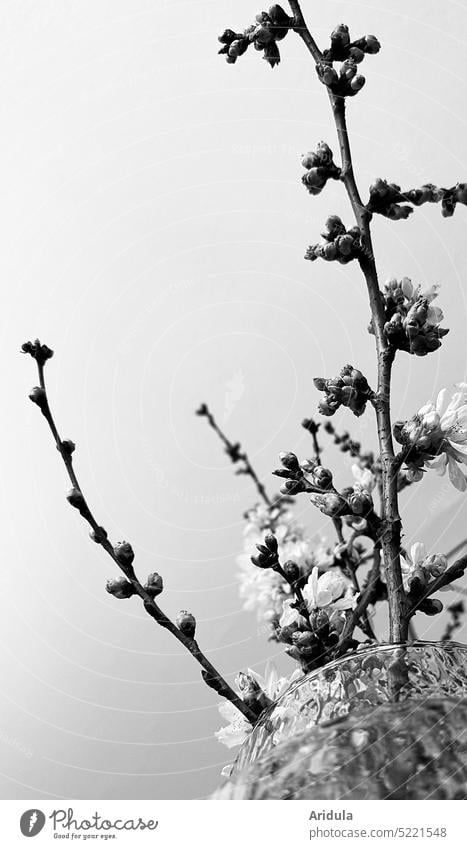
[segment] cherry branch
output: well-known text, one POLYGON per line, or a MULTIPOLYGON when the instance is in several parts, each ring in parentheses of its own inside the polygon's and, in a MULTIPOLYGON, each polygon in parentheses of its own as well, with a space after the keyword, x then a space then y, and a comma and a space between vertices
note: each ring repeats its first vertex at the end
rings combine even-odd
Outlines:
POLYGON ((247 453, 241 449, 240 443, 232 443, 219 427, 213 415, 206 404, 202 403, 195 414, 206 418, 208 423, 224 444, 226 452, 233 464, 243 463, 237 473, 244 474, 250 477, 253 481, 260 496, 267 505, 271 507, 272 503, 267 493, 264 485, 259 478, 250 462, 247 453))
MULTIPOLYGON (((366 281, 377 351, 378 375, 377 389, 373 402, 376 414, 382 470, 382 519, 383 523, 382 544, 387 578, 391 642, 404 642, 407 638, 407 603, 403 587, 400 560, 401 524, 398 508, 398 468, 395 458, 392 438, 390 408, 390 387, 394 350, 389 344, 384 333, 384 304, 379 287, 377 270, 374 256, 370 226, 371 214, 362 202, 354 174, 350 143, 346 120, 346 98, 336 94, 327 86, 328 94, 336 127, 342 162, 341 177, 347 192, 361 236, 362 248, 358 260, 366 281)), ((294 30, 300 35, 316 63, 320 63, 323 57, 306 25, 299 2, 289 2, 294 18, 294 30)))
POLYGON ((159 625, 169 631, 192 655, 202 667, 203 680, 218 693, 233 703, 248 721, 254 725, 258 714, 239 697, 203 653, 194 637, 196 625, 194 617, 185 611, 181 611, 175 623, 164 613, 154 599, 162 590, 162 580, 155 573, 149 576, 147 584, 143 586, 137 578, 133 568, 134 553, 130 544, 125 542, 114 545, 109 541, 107 531, 97 522, 84 495, 74 468, 72 455, 75 449, 73 441, 61 439, 50 408, 45 381, 44 368, 46 361, 52 357, 52 350, 37 340, 33 343, 27 342, 22 347, 22 351, 31 355, 37 364, 39 379, 39 386, 35 386, 28 397, 39 407, 48 424, 57 448, 62 458, 72 486, 67 496, 67 500, 80 514, 91 527, 90 535, 94 542, 100 545, 125 576, 107 584, 107 590, 119 598, 128 598, 135 594, 140 597, 147 613, 159 625))

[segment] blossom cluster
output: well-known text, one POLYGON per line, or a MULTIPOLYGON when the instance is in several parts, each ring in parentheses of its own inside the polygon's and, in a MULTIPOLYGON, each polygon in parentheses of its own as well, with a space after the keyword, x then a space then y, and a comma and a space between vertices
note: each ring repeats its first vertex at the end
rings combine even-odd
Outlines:
POLYGON ((279 457, 282 467, 274 470, 273 474, 286 480, 280 490, 283 494, 291 496, 296 495, 301 492, 313 492, 323 490, 328 490, 332 485, 332 472, 315 460, 307 460, 301 463, 293 452, 282 452, 279 457))
MULTIPOLYGON (((449 565, 445 554, 436 553, 431 555, 427 555, 425 545, 419 541, 411 545, 410 554, 406 552, 401 558, 401 568, 404 588, 408 593, 415 583, 423 589, 431 578, 438 577, 444 573, 449 565)), ((440 591, 448 589, 450 587, 443 587, 440 591)))
POLYGON ((227 28, 218 39, 223 46, 218 53, 226 55, 226 61, 230 64, 234 64, 240 56, 244 54, 252 43, 256 50, 263 51, 263 57, 271 67, 275 67, 280 61, 280 53, 277 43, 285 37, 293 24, 293 18, 289 17, 283 8, 275 3, 267 12, 263 11, 257 14, 255 22, 240 33, 227 28))
POLYGON ((341 171, 335 164, 333 158, 333 152, 325 142, 320 141, 315 151, 310 151, 302 157, 302 166, 306 169, 306 173, 302 177, 302 182, 308 190, 310 194, 315 195, 319 194, 326 184, 329 179, 340 179, 341 171))
POLYGON ((342 264, 346 264, 355 259, 359 258, 362 250, 361 237, 361 232, 358 226, 353 226, 348 231, 339 216, 333 215, 327 219, 324 232, 321 234, 324 241, 309 246, 304 258, 313 261, 319 258, 329 261, 337 261, 342 264))
POLYGON ((288 645, 287 654, 300 663, 305 670, 311 669, 322 662, 324 654, 339 642, 339 636, 345 623, 346 612, 356 605, 356 592, 349 578, 345 577, 339 569, 331 568, 319 576, 319 568, 315 566, 301 592, 305 607, 292 599, 284 601, 282 614, 279 621, 278 640, 288 645))
MULTIPOLYGON (((440 323, 443 319, 443 311, 438 307, 433 305, 433 301, 438 295, 439 287, 435 285, 425 291, 413 284, 409 278, 405 277, 400 281, 392 279, 385 283, 383 294, 385 309, 385 320, 384 330, 387 337, 393 347, 418 356, 423 356, 438 349, 449 330, 440 327, 440 323)), ((373 332, 372 324, 368 329, 373 332)))
POLYGON ((348 407, 357 417, 362 415, 365 410, 366 404, 372 393, 367 381, 361 371, 350 365, 344 365, 338 377, 328 379, 322 378, 315 378, 313 382, 316 388, 325 394, 325 398, 319 403, 318 410, 324 415, 331 416, 342 406, 348 407))
POLYGON ((441 203, 442 217, 452 217, 457 203, 467 204, 467 183, 459 183, 448 189, 438 187, 430 183, 424 185, 417 189, 412 189, 405 192, 401 192, 401 187, 394 183, 389 183, 382 178, 378 178, 370 185, 370 197, 366 208, 371 212, 375 212, 393 220, 407 219, 413 213, 413 206, 419 206, 425 203, 441 203))
POLYGON ((322 83, 329 87, 333 93, 341 97, 355 95, 365 85, 365 77, 358 73, 358 66, 364 59, 366 54, 376 54, 380 49, 380 43, 374 35, 367 35, 355 41, 351 41, 348 27, 344 24, 339 24, 331 34, 331 47, 323 53, 323 60, 317 63, 316 68, 318 76, 322 83), (342 61, 339 72, 332 66, 334 61, 342 61))
MULTIPOLYGON (((256 682, 258 688, 270 702, 277 700, 293 682, 301 676, 301 671, 297 668, 290 677, 280 676, 274 664, 268 661, 266 665, 264 677, 250 669, 245 673, 241 673, 236 677, 235 685, 240 695, 242 691, 243 681, 246 675, 250 681, 256 682)), ((252 731, 252 726, 238 709, 229 701, 225 700, 217 706, 221 715, 228 724, 215 732, 216 739, 229 748, 233 748, 242 745, 252 731)), ((223 770, 223 774, 229 774, 230 765, 223 770)))
POLYGON ((431 402, 424 405, 410 420, 396 422, 393 427, 395 439, 403 446, 403 456, 409 480, 416 481, 420 480, 427 469, 433 469, 442 476, 447 470, 452 483, 459 491, 465 491, 467 487, 466 476, 459 466, 467 464, 467 383, 461 383, 445 408, 446 389, 440 392, 435 403, 431 402))
POLYGON ((293 592, 291 586, 280 574, 272 569, 252 568, 251 554, 255 547, 263 542, 265 533, 273 531, 278 543, 278 557, 283 564, 292 561, 297 565, 301 579, 306 580, 315 565, 324 570, 334 563, 334 557, 321 537, 310 538, 304 527, 294 520, 291 512, 268 507, 262 504, 258 504, 246 514, 247 522, 244 531, 244 548, 242 553, 237 559, 240 596, 243 600, 243 608, 248 611, 255 611, 259 622, 266 624, 269 637, 276 639, 276 630, 283 608, 284 601, 293 599, 293 592))

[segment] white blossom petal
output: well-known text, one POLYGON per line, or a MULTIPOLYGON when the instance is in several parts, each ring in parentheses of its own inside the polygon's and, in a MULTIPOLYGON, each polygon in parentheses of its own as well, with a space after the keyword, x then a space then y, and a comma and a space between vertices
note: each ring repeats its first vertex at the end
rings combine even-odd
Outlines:
POLYGON ((411 547, 411 559, 413 564, 416 565, 420 564, 426 556, 426 549, 424 544, 420 542, 415 542, 411 547))
POLYGON ((443 409, 446 394, 447 390, 444 387, 438 394, 435 406, 436 406, 436 410, 441 416, 442 407, 443 409))
POLYGON ((457 463, 452 457, 449 457, 448 463, 449 473, 449 477, 453 485, 460 491, 465 491, 467 487, 467 482, 465 474, 462 472, 457 463))

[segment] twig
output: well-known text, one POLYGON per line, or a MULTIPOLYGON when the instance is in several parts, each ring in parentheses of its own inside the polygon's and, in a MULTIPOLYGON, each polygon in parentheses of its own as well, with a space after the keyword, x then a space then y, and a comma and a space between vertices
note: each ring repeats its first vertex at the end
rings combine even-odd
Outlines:
POLYGON ((465 610, 464 602, 460 601, 449 606, 447 610, 450 615, 450 619, 447 623, 443 634, 441 637, 441 641, 446 641, 451 640, 454 633, 462 624, 461 617, 465 610))
POLYGON ((225 446, 226 452, 233 463, 244 463, 241 473, 247 475, 252 478, 259 494, 266 504, 271 507, 272 503, 268 496, 264 485, 258 477, 254 469, 251 464, 246 452, 242 451, 240 443, 232 443, 223 432, 218 425, 213 415, 206 404, 202 404, 195 413, 206 418, 209 424, 219 437, 225 446))
POLYGON ((314 459, 317 464, 321 466, 321 449, 318 442, 317 435, 320 425, 311 418, 309 419, 304 419, 302 422, 302 427, 311 435, 313 443, 314 453, 314 459))
MULTIPOLYGON (((204 669, 203 679, 209 678, 209 685, 234 704, 250 723, 256 723, 257 716, 232 689, 202 652, 193 636, 188 636, 165 614, 154 600, 153 596, 145 589, 136 576, 132 566, 132 557, 124 562, 119 557, 115 547, 111 544, 104 528, 99 525, 89 507, 81 488, 73 464, 72 455, 75 445, 68 440, 62 442, 50 408, 45 384, 44 369, 45 361, 39 352, 47 346, 41 346, 39 340, 34 343, 25 343, 22 350, 31 354, 37 363, 40 386, 32 390, 30 397, 38 405, 46 420, 52 433, 57 448, 62 458, 72 485, 68 500, 88 523, 92 530, 92 539, 100 545, 123 573, 137 595, 142 599, 146 612, 161 626, 173 634, 176 638, 193 656, 204 669)), ((49 353, 46 359, 53 355, 49 348, 49 353)))
POLYGON ((442 588, 449 585, 454 581, 463 576, 467 566, 467 555, 455 562, 450 566, 439 576, 430 581, 422 592, 414 597, 410 593, 408 598, 409 604, 407 615, 409 617, 413 616, 423 603, 427 599, 442 588))
POLYGON ((369 573, 365 587, 362 592, 355 608, 350 614, 346 622, 339 642, 336 648, 336 657, 346 651, 349 646, 355 627, 359 624, 359 620, 367 610, 368 606, 376 600, 380 576, 381 560, 381 554, 379 544, 374 550, 373 564, 369 573))
MULTIPOLYGON (((383 522, 382 543, 387 580, 390 624, 390 641, 398 643, 406 641, 408 621, 406 597, 403 588, 400 559, 401 522, 398 510, 398 490, 397 483, 399 467, 395 459, 392 439, 390 409, 390 384, 395 350, 389 345, 384 332, 385 317, 383 299, 379 288, 377 271, 373 250, 370 226, 371 215, 362 202, 354 175, 350 144, 346 121, 345 97, 335 95, 328 87, 328 93, 335 121, 342 161, 342 178, 362 237, 362 251, 359 262, 366 281, 376 342, 378 369, 377 391, 373 403, 376 413, 382 470, 382 518, 383 522)), ((289 2, 295 21, 294 27, 305 43, 315 62, 321 62, 322 55, 306 26, 299 2, 289 2)))
POLYGON ((289 4, 294 18, 293 30, 298 33, 303 40, 316 62, 320 61, 322 59, 322 55, 306 24, 300 7, 300 3, 294 0, 290 0, 289 4))

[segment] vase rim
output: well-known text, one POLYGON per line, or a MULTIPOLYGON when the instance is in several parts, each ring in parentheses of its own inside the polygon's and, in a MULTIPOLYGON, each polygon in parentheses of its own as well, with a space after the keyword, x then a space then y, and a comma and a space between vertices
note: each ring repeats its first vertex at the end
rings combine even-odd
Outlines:
POLYGON ((318 675, 325 669, 327 670, 332 669, 349 660, 362 657, 362 656, 383 651, 387 652, 405 648, 435 648, 445 650, 461 650, 467 653, 467 644, 454 641, 446 641, 425 640, 416 639, 418 640, 395 643, 375 643, 368 646, 342 656, 331 661, 323 666, 304 674, 299 678, 295 680, 292 684, 265 709, 258 719, 262 719, 273 710, 275 706, 279 703, 286 693, 291 693, 298 687, 302 685, 305 678, 309 676, 318 675))

